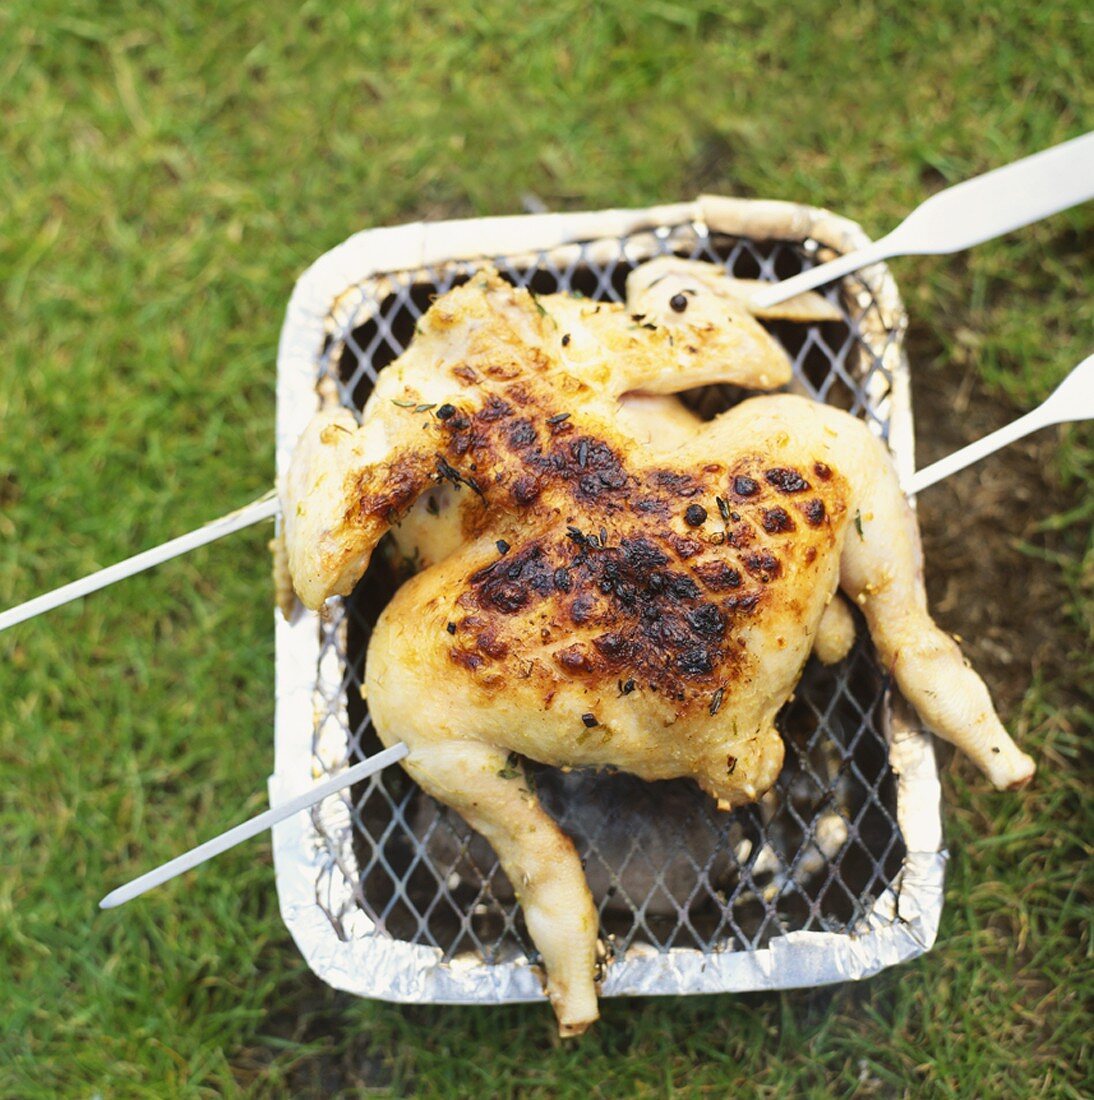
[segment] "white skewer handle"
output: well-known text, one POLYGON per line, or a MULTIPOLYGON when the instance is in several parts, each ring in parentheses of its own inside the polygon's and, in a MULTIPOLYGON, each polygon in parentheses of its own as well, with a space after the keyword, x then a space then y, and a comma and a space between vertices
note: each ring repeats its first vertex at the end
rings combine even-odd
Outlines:
POLYGON ((154 869, 107 894, 99 903, 101 909, 115 908, 192 869, 299 812, 312 806, 333 794, 379 771, 405 757, 409 751, 405 743, 399 742, 279 806, 264 812, 154 869))
POLYGON ((1006 445, 1035 431, 1053 424, 1071 422, 1094 418, 1094 356, 1089 356, 1076 366, 1050 396, 1038 407, 1001 428, 915 473, 903 487, 907 495, 915 495, 929 486, 983 458, 1006 445))
POLYGON ((835 281, 872 264, 877 263, 896 255, 896 251, 889 247, 891 237, 884 237, 861 248, 774 284, 754 293, 751 298, 752 305, 759 309, 768 309, 795 296, 835 281))
POLYGON ((794 296, 830 282, 872 263, 895 256, 950 253, 963 250, 1094 198, 1094 131, 948 188, 927 198, 887 235, 871 245, 783 281, 753 296, 758 308, 769 308, 794 296))
POLYGON ((173 558, 276 515, 281 507, 275 498, 261 498, 241 509, 175 539, 96 572, 0 613, 0 632, 15 625, 173 558))
POLYGON ((976 462, 997 450, 1046 425, 1040 409, 1035 409, 1007 425, 916 472, 906 485, 905 492, 909 495, 916 495, 928 487, 976 462))

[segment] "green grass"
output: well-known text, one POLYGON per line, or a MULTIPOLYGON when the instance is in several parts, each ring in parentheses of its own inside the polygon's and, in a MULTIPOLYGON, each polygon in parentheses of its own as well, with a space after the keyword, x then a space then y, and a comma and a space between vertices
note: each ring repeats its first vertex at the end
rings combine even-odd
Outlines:
MULTIPOLYGON (((557 209, 652 203, 710 190, 827 204, 880 234, 930 190, 1080 133, 1094 120, 1089 68, 1094 18, 1081 0, 1035 5, 890 4, 617 2, 396 5, 98 3, 14 0, 0 8, 0 600, 4 607, 248 501, 271 482, 275 349, 285 302, 303 266, 356 229, 417 217, 516 212, 528 192, 557 209)), ((308 974, 279 918, 267 842, 255 842, 119 913, 96 912, 103 891, 259 808, 272 762, 272 627, 264 532, 249 532, 0 636, 0 1095, 24 1097, 403 1093, 426 1096, 933 1096, 1078 1096, 1090 1089, 1089 778, 1091 611, 1091 434, 1075 428, 1045 439, 1032 508, 1051 499, 1055 516, 1032 514, 1020 568, 1058 594, 1053 604, 1009 608, 1014 630, 1046 632, 1061 659, 996 678, 1010 724, 1043 761, 1035 788, 1021 796, 994 793, 961 762, 947 768, 945 821, 951 858, 939 944, 930 955, 860 985, 782 994, 605 1003, 603 1021, 582 1043, 559 1045, 547 1009, 407 1009, 337 996, 308 974)), ((913 368, 933 386, 1027 407, 1091 349, 1091 208, 1073 211, 957 258, 901 260, 895 266, 912 318, 913 368)))

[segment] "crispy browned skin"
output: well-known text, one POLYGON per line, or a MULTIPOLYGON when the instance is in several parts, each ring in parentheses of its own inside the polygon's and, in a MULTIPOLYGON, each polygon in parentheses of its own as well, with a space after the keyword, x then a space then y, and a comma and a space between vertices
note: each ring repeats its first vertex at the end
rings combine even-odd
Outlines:
MULTIPOLYGON (((791 601, 820 554, 830 552, 848 507, 844 480, 818 460, 815 471, 774 465, 755 454, 683 469, 669 465, 641 466, 580 418, 551 423, 564 412, 547 393, 525 384, 505 388, 508 400, 492 395, 477 412, 460 412, 439 424, 441 469, 469 468, 482 496, 481 507, 467 512, 466 534, 472 539, 488 514, 497 540, 488 561, 453 588, 450 660, 488 682, 530 677, 529 660, 547 658, 565 673, 601 687, 621 682, 665 695, 678 715, 712 707, 752 671, 741 627, 763 619, 768 605, 791 601)), ((549 706, 554 676, 546 677, 543 704, 549 706)))
POLYGON ((379 619, 370 643, 366 672, 370 711, 381 739, 409 744, 406 768, 425 790, 456 809, 492 843, 522 901, 530 933, 542 955, 562 1033, 577 1034, 597 1016, 594 972, 597 917, 572 845, 529 792, 512 752, 555 765, 612 765, 649 779, 691 776, 725 808, 754 800, 776 781, 784 753, 774 722, 815 642, 821 655, 837 659, 850 639, 846 612, 833 599, 838 585, 860 604, 882 658, 927 722, 967 751, 1002 786, 1028 781, 1033 765, 1003 731, 982 683, 926 614, 916 525, 882 446, 860 422, 839 411, 788 395, 756 398, 703 425, 677 420, 675 429, 639 442, 641 427, 620 414, 620 399, 632 393, 667 394, 708 382, 778 385, 790 368, 778 346, 709 270, 636 270, 625 309, 554 296, 538 302, 487 272, 435 302, 407 354, 382 373, 359 428, 347 411, 322 414, 303 435, 282 491, 287 550, 295 587, 309 607, 353 588, 381 534, 403 519, 435 561, 402 587, 379 619))

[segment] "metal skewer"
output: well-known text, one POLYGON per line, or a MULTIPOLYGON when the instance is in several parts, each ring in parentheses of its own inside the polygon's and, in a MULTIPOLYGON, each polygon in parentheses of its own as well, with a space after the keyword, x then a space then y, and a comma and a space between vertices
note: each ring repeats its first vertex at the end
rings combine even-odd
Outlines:
POLYGON ((780 282, 753 295, 753 305, 765 309, 882 260, 903 255, 950 253, 963 250, 1094 198, 1094 131, 951 187, 928 198, 889 234, 865 247, 780 282))
POLYGON ((911 496, 992 453, 1010 443, 1046 426, 1094 418, 1094 354, 1076 366, 1056 389, 1041 405, 1007 425, 973 443, 922 469, 912 476, 904 487, 906 493, 911 496))
POLYGON ((299 812, 312 806, 333 794, 379 771, 405 757, 409 751, 405 743, 399 742, 319 784, 314 788, 250 819, 108 893, 99 903, 101 909, 115 908, 192 869, 299 812))
MULTIPOLYGON (((278 499, 267 495, 236 511, 196 530, 0 613, 0 632, 12 626, 227 535, 277 515, 280 509, 278 499)), ((1042 405, 995 432, 916 473, 903 488, 908 495, 915 495, 936 482, 1035 430, 1053 424, 1094 418, 1094 380, 1091 365, 1093 356, 1081 362, 1042 405)))
POLYGON ((275 516, 281 508, 275 496, 267 494, 250 504, 191 532, 110 566, 0 613, 0 633, 10 627, 84 596, 225 536, 275 516))

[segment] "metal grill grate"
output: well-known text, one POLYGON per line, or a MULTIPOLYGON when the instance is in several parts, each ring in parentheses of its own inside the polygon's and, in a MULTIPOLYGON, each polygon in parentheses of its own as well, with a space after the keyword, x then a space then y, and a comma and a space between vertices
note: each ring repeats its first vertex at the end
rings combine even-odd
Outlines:
MULTIPOLYGON (((649 784, 622 774, 559 771, 538 765, 528 768, 543 803, 576 843, 600 912, 602 938, 616 954, 642 943, 662 951, 683 947, 709 952, 759 949, 775 937, 796 930, 852 932, 894 881, 906 852, 894 812, 896 795, 883 728, 887 682, 861 629, 848 659, 828 670, 811 659, 794 698, 778 721, 788 747, 785 767, 774 789, 757 805, 723 815, 689 779, 649 784)), ((354 788, 346 831, 353 830, 350 846, 315 819, 329 858, 328 883, 318 883, 317 900, 341 937, 348 937, 347 906, 363 908, 378 935, 439 948, 447 959, 468 951, 490 963, 534 956, 513 892, 491 849, 454 814, 426 797, 401 770, 391 769, 354 788), (328 884, 334 868, 354 885, 352 898, 337 901, 328 884)), ((711 234, 699 223, 492 261, 507 278, 538 293, 578 291, 593 299, 620 301, 627 273, 649 258, 667 253, 716 262, 738 277, 772 279, 788 276, 815 262, 816 245, 751 241, 711 234)), ((391 274, 354 287, 332 307, 320 367, 320 387, 335 388, 340 403, 359 412, 380 370, 402 352, 432 297, 471 277, 476 265, 460 261, 435 269, 391 274)), ((320 771, 331 773, 380 748, 360 693, 370 627, 407 570, 390 553, 379 553, 356 591, 322 619, 314 755, 320 771)), ((771 325, 793 360, 796 388, 865 417, 884 436, 891 380, 883 363, 884 350, 862 337, 861 319, 878 306, 860 283, 852 310, 834 288, 827 292, 843 313, 843 323, 771 325)), ((700 413, 712 416, 740 397, 728 387, 712 387, 688 396, 700 413)))

